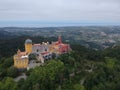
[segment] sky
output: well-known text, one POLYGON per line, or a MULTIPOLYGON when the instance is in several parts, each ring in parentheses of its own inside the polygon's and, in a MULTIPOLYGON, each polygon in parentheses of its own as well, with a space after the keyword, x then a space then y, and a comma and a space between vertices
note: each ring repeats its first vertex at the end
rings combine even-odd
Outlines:
POLYGON ((57 26, 64 25, 62 26, 81 25, 120 25, 120 0, 0 0, 0 26, 57 26))

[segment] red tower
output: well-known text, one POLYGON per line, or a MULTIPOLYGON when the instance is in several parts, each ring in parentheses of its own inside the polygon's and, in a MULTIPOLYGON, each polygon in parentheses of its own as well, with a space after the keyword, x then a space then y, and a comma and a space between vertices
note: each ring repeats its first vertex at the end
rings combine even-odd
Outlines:
POLYGON ((61 44, 62 43, 62 39, 60 35, 58 38, 58 43, 61 44))

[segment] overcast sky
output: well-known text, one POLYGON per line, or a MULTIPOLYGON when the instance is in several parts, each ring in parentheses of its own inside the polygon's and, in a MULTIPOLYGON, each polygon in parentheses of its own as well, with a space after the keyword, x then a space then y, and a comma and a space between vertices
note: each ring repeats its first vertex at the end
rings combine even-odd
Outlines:
POLYGON ((43 24, 53 22, 51 23, 56 22, 60 24, 63 22, 66 23, 87 23, 105 23, 120 24, 120 0, 0 0, 0 26, 2 25, 6 25, 23 24, 23 21, 27 26, 28 22, 30 24, 42 24, 43 21, 43 24))

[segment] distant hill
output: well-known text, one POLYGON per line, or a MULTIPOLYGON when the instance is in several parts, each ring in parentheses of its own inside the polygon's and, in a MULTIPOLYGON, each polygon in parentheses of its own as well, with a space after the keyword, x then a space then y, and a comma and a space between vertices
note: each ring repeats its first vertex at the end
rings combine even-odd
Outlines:
POLYGON ((20 36, 29 36, 34 37, 38 36, 47 37, 59 37, 57 36, 62 35, 63 41, 70 41, 66 43, 75 43, 80 44, 84 46, 89 47, 96 49, 106 48, 110 46, 113 46, 120 43, 120 26, 86 26, 74 27, 70 26, 72 27, 49 27, 41 28, 37 28, 31 27, 33 28, 27 27, 29 28, 25 27, 26 28, 22 27, 23 28, 19 27, 10 27, 0 28, 0 37, 3 38, 12 38, 20 36))
POLYGON ((0 29, 0 38, 4 39, 5 38, 12 38, 16 36, 12 33, 2 30, 2 32, 0 29))

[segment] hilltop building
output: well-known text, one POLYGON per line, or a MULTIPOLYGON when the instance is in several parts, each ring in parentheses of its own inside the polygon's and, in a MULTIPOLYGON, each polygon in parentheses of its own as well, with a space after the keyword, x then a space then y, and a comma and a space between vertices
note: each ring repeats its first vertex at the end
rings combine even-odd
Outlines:
POLYGON ((26 52, 22 52, 19 50, 18 49, 17 54, 14 55, 14 66, 17 68, 24 68, 22 69, 27 68, 29 60, 28 59, 28 53, 26 52))
POLYGON ((58 38, 58 41, 54 42, 52 42, 52 44, 50 46, 50 52, 57 54, 61 54, 69 52, 71 50, 69 44, 66 44, 62 43, 62 39, 60 35, 58 38))
POLYGON ((49 60, 52 59, 52 55, 53 53, 57 55, 58 55, 70 52, 71 48, 70 48, 69 44, 66 44, 62 43, 62 39, 60 35, 58 38, 58 41, 54 42, 51 43, 53 44, 49 44, 48 42, 45 43, 44 41, 41 45, 40 43, 38 44, 34 44, 33 45, 32 40, 28 39, 25 41, 25 52, 21 52, 19 49, 17 52, 18 53, 14 55, 14 66, 19 69, 23 69, 30 68, 30 65, 32 65, 29 61, 29 55, 32 54, 36 55, 36 57, 38 60, 39 61, 42 63, 44 63, 45 60, 49 60))

